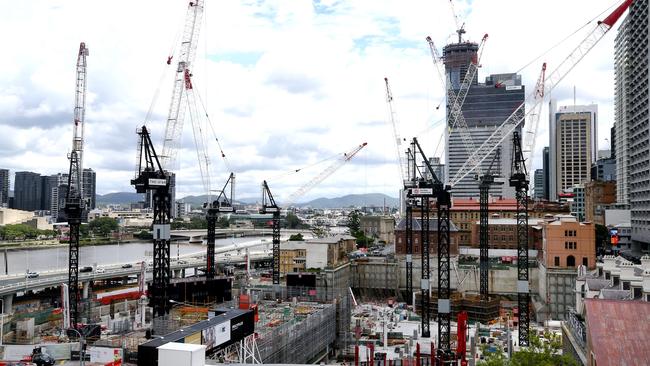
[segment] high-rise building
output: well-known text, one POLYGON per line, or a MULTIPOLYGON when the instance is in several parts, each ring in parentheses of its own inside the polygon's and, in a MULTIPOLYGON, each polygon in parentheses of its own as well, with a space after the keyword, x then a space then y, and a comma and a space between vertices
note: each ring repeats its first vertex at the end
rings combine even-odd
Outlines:
MULTIPOLYGON (((614 124, 615 136, 612 148, 616 159, 617 179, 617 203, 622 204, 629 204, 629 186, 628 182, 629 178, 628 167, 630 150, 628 136, 629 130, 629 119, 627 115, 627 102, 628 98, 629 80, 628 76, 630 68, 628 58, 629 41, 628 43, 629 15, 622 22, 615 39, 614 67, 615 75, 615 80, 614 101, 615 107, 614 124)), ((630 9, 630 15, 638 5, 634 5, 630 9)))
POLYGON ((16 172, 14 184, 14 206, 16 209, 28 211, 36 211, 41 209, 42 201, 42 182, 40 174, 26 171, 16 172))
POLYGON ((625 45, 623 50, 626 61, 624 72, 625 94, 624 98, 625 106, 623 113, 624 126, 627 136, 623 136, 623 140, 627 139, 627 162, 628 196, 631 213, 632 242, 639 244, 642 250, 648 250, 650 243, 650 186, 648 179, 650 172, 650 155, 648 151, 648 142, 650 131, 649 113, 650 109, 648 76, 649 70, 648 56, 649 28, 648 24, 649 16, 648 0, 643 1, 637 0, 630 7, 625 28, 625 45))
POLYGON ((556 110, 554 101, 552 101, 550 111, 551 117, 550 140, 551 168, 550 173, 551 185, 550 200, 557 200, 558 194, 572 191, 574 186, 590 181, 592 164, 597 160, 597 135, 596 131, 597 125, 597 105, 577 106, 564 106, 556 110))
POLYGON ((536 169, 534 172, 534 196, 532 196, 536 199, 543 199, 544 197, 544 173, 543 169, 536 169))
POLYGON ((591 172, 591 179, 598 181, 611 182, 616 181, 616 169, 617 171, 616 159, 610 158, 603 158, 598 160, 592 165, 591 172))
POLYGON ((83 194, 86 200, 88 210, 96 208, 96 174, 91 168, 87 168, 83 170, 82 176, 83 194))
POLYGON ((51 211, 52 203, 53 190, 55 190, 58 186, 58 180, 56 175, 52 175, 48 176, 41 176, 42 191, 41 208, 43 210, 51 211))
MULTIPOLYGON (((485 83, 478 83, 478 75, 474 78, 461 110, 468 126, 470 136, 476 147, 480 146, 511 114, 518 107, 525 101, 525 88, 522 84, 520 75, 512 73, 506 74, 494 74, 486 77, 485 83)), ((451 88, 457 92, 471 62, 477 55, 478 45, 470 41, 446 45, 443 50, 446 73, 449 77, 451 88)), ((457 129, 445 129, 447 165, 448 176, 451 180, 467 160, 473 151, 468 151, 457 129)), ((508 178, 510 174, 512 144, 511 139, 506 138, 500 145, 500 157, 493 163, 492 172, 503 177, 508 178)), ((478 197, 479 193, 478 183, 473 176, 478 172, 474 171, 452 187, 453 195, 457 197, 478 197)), ((490 191, 491 195, 503 197, 514 197, 514 190, 506 184, 493 186, 490 191)), ((493 160, 496 150, 481 163, 481 170, 485 172, 493 160)), ((453 121, 447 121, 450 128, 453 121)), ((521 131, 522 124, 517 128, 521 131)), ((448 113, 451 107, 447 105, 448 113)))
POLYGON ((544 175, 543 188, 543 199, 548 200, 549 200, 549 190, 550 188, 549 177, 550 171, 549 173, 550 167, 549 168, 550 160, 550 156, 549 147, 547 146, 543 148, 543 171, 544 175))
POLYGON ((8 207, 9 199, 9 169, 0 169, 0 207, 8 207))

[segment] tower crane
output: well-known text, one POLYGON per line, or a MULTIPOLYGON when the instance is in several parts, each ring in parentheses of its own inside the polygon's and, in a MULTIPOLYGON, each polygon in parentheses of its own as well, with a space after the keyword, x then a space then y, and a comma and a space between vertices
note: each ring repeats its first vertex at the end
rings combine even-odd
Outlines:
POLYGON ((482 300, 487 301, 489 293, 489 283, 488 279, 489 269, 489 257, 488 253, 489 247, 489 237, 488 233, 489 215, 489 190, 492 185, 504 184, 504 182, 498 178, 496 173, 495 175, 492 170, 494 162, 499 160, 500 154, 500 149, 497 149, 496 153, 485 174, 477 177, 479 184, 479 209, 480 213, 479 238, 479 247, 480 253, 479 257, 480 279, 480 284, 479 293, 482 300))
MULTIPOLYGON (((165 170, 171 170, 175 162, 182 132, 185 111, 184 102, 187 94, 182 91, 192 89, 191 76, 191 68, 194 61, 197 47, 201 21, 204 5, 202 0, 193 0, 188 3, 180 46, 180 53, 175 73, 172 95, 165 131, 161 161, 162 165, 165 170)), ((167 64, 171 64, 172 58, 171 56, 167 59, 167 64)))
POLYGON ((517 288, 520 319, 519 324, 519 345, 528 346, 529 338, 528 334, 530 316, 529 312, 528 253, 527 223, 528 219, 527 205, 529 180, 526 168, 524 151, 521 146, 521 139, 516 129, 527 117, 531 119, 526 136, 526 153, 531 155, 534 144, 534 140, 544 96, 554 89, 573 68, 584 58, 612 27, 631 4, 633 0, 625 0, 590 32, 552 72, 546 77, 546 64, 544 64, 535 89, 526 99, 483 143, 479 148, 474 150, 470 157, 450 180, 452 186, 461 180, 476 168, 476 161, 481 163, 507 138, 512 134, 513 140, 512 174, 510 178, 510 186, 515 188, 517 203, 518 274, 517 288), (526 100, 533 106, 525 113, 526 100))
MULTIPOLYGON (((149 191, 153 192, 154 230, 154 239, 153 284, 151 290, 151 304, 154 310, 154 316, 166 315, 170 308, 167 299, 167 289, 169 285, 171 276, 170 263, 170 222, 173 204, 170 185, 171 171, 175 162, 183 125, 186 103, 194 104, 191 67, 195 57, 203 9, 203 0, 193 0, 188 3, 180 46, 180 52, 176 69, 170 106, 164 135, 162 155, 160 157, 156 155, 148 132, 144 126, 140 131, 139 167, 138 176, 130 182, 136 186, 136 192, 143 193, 149 191), (147 162, 145 169, 151 170, 142 170, 142 164, 143 152, 147 162), (145 177, 155 174, 153 181, 144 181, 145 177)), ((195 142, 204 135, 193 125, 195 142)), ((202 178, 205 186, 207 178, 209 186, 209 175, 204 175, 202 169, 202 178)), ((172 55, 166 60, 169 66, 172 62, 172 55)), ((197 142, 197 151, 201 150, 197 142)))
POLYGON ((84 42, 80 42, 76 66, 76 82, 72 148, 68 158, 70 162, 64 210, 69 227, 69 253, 68 276, 69 295, 72 327, 76 328, 78 324, 79 281, 78 279, 80 227, 88 205, 84 199, 82 178, 83 170, 83 153, 86 95, 87 84, 86 71, 86 57, 89 53, 84 42))
POLYGON ((167 296, 171 276, 170 261, 170 232, 171 206, 170 175, 165 171, 155 150, 146 125, 137 131, 139 137, 137 167, 136 176, 131 182, 137 193, 145 193, 151 190, 153 199, 153 243, 154 247, 153 254, 153 283, 150 289, 151 304, 154 316, 162 316, 168 313, 170 307, 167 296))
POLYGON ((525 119, 530 114, 537 110, 538 104, 543 102, 536 96, 541 95, 548 95, 566 76, 593 48, 607 33, 631 4, 633 0, 626 0, 614 10, 603 20, 598 22, 597 26, 586 36, 554 70, 547 75, 542 94, 535 89, 518 108, 506 119, 501 124, 477 149, 472 152, 469 160, 465 162, 457 172, 449 181, 452 186, 468 175, 475 167, 474 160, 481 162, 487 158, 496 148, 503 141, 511 135, 511 134, 525 119), (526 112, 524 111, 526 102, 531 103, 531 108, 526 112))
MULTIPOLYGON (((430 337, 430 299, 429 241, 430 237, 429 216, 431 199, 435 199, 437 208, 438 272, 438 325, 439 353, 445 357, 450 351, 450 323, 451 319, 450 304, 450 214, 451 200, 450 187, 444 186, 435 173, 417 139, 413 138, 411 145, 407 152, 408 164, 408 179, 404 186, 409 204, 407 208, 407 225, 411 225, 413 207, 419 205, 421 216, 420 232, 422 249, 421 254, 421 280, 420 284, 422 313, 422 337, 430 337), (422 159, 422 166, 417 163, 417 159, 422 159)), ((407 244, 413 242, 412 230, 407 230, 407 244)), ((407 265, 411 259, 407 257, 407 265)), ((411 280, 410 276, 407 280, 411 280)))
POLYGON ((206 273, 206 278, 213 278, 216 273, 215 252, 216 230, 216 224, 221 213, 235 213, 234 203, 235 183, 235 175, 231 172, 228 179, 215 200, 204 204, 204 208, 206 209, 207 231, 207 240, 206 273), (229 198, 227 193, 228 189, 230 191, 229 198))
POLYGON ((263 181, 262 186, 262 205, 259 212, 262 214, 272 213, 272 246, 273 268, 272 277, 274 285, 280 285, 280 208, 276 203, 268 185, 266 181, 263 181))
POLYGON ((330 176, 348 162, 360 151, 368 144, 365 142, 345 153, 325 169, 290 195, 285 204, 287 207, 296 202, 297 199, 301 197, 330 176))
POLYGON ((397 160, 399 167, 401 181, 404 182, 407 178, 405 158, 402 152, 402 139, 400 136, 398 123, 393 103, 393 98, 391 89, 387 78, 385 77, 384 79, 386 87, 386 97, 388 108, 390 121, 391 121, 397 156, 397 160))

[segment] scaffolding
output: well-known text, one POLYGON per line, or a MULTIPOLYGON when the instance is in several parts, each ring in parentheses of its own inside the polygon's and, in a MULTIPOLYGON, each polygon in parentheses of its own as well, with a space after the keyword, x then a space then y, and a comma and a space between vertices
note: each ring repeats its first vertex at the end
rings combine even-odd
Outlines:
POLYGON ((280 303, 268 301, 263 301, 258 304, 260 311, 260 320, 257 327, 257 347, 263 363, 308 363, 313 362, 328 354, 330 345, 334 344, 336 337, 336 307, 332 304, 322 304, 309 302, 280 303))
MULTIPOLYGON (((456 292, 451 295, 451 307, 452 317, 455 318, 460 311, 466 311, 468 314, 468 320, 471 322, 478 322, 486 324, 499 318, 500 302, 498 298, 491 298, 487 300, 482 300, 479 295, 462 294, 456 292)), ((430 299, 430 311, 434 317, 437 313, 437 299, 434 293, 430 299)), ((419 297, 416 293, 416 313, 421 314, 421 308, 419 305, 419 297)))

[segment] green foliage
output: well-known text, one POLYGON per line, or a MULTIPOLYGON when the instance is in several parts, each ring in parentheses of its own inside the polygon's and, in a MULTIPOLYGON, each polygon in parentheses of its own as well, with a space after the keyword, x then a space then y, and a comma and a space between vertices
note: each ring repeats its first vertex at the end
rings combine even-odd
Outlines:
POLYGON ((360 219, 361 215, 359 211, 355 210, 348 214, 348 227, 350 234, 356 238, 357 247, 368 247, 372 245, 375 239, 367 236, 365 234, 361 229, 360 223, 360 219))
POLYGON ((347 226, 351 235, 357 237, 358 237, 359 233, 361 233, 362 235, 360 228, 360 212, 356 210, 352 211, 348 214, 348 224, 347 226))
POLYGON ((143 230, 138 233, 134 235, 139 239, 144 240, 148 240, 153 238, 153 237, 152 233, 146 230, 143 230))
POLYGON ((8 225, 0 226, 0 240, 18 240, 35 239, 40 237, 51 238, 56 236, 56 231, 52 230, 40 230, 24 224, 14 224, 8 225))
POLYGON ((117 219, 108 217, 101 217, 89 222, 88 226, 91 231, 96 234, 105 237, 110 235, 114 231, 118 230, 119 226, 117 219))
POLYGON ((80 234, 81 238, 88 238, 90 235, 90 230, 89 225, 82 224, 80 227, 80 234))
POLYGON ((182 220, 176 220, 172 221, 171 226, 172 230, 184 229, 191 230, 200 230, 207 229, 207 220, 203 217, 192 217, 189 222, 182 220))
POLYGON ((288 213, 284 221, 285 223, 285 227, 289 229, 299 229, 303 227, 304 225, 302 222, 296 215, 292 213, 288 213))
POLYGON ((569 355, 563 354, 559 354, 562 348, 561 336, 546 332, 545 331, 543 339, 539 337, 532 331, 529 337, 530 346, 521 349, 513 354, 511 359, 506 359, 502 351, 498 348, 496 352, 486 352, 486 346, 483 346, 483 354, 487 357, 478 363, 479 366, 577 366, 580 364, 569 355))
POLYGON ((230 221, 228 218, 224 217, 220 217, 218 221, 217 222, 217 227, 222 228, 229 228, 230 226, 230 221))
POLYGON ((292 234, 289 239, 289 241, 302 241, 303 239, 303 235, 300 233, 296 233, 298 234, 292 234))

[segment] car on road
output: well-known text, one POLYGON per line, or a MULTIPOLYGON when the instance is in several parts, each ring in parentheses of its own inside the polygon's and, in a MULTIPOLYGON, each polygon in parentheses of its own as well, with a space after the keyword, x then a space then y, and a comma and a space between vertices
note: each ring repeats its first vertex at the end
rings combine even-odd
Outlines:
POLYGON ((126 263, 121 266, 121 267, 125 269, 134 267, 131 265, 133 264, 127 263, 126 263))
POLYGON ((188 262, 184 260, 178 260, 177 264, 180 265, 184 265, 188 264, 188 262))
POLYGON ((105 269, 102 267, 98 267, 95 269, 95 273, 105 273, 105 269))
POLYGON ((84 273, 91 272, 93 271, 93 267, 91 266, 85 266, 80 269, 79 268, 79 272, 84 273))
POLYGON ((37 278, 39 277, 39 273, 35 271, 27 271, 26 276, 28 278, 37 278))

